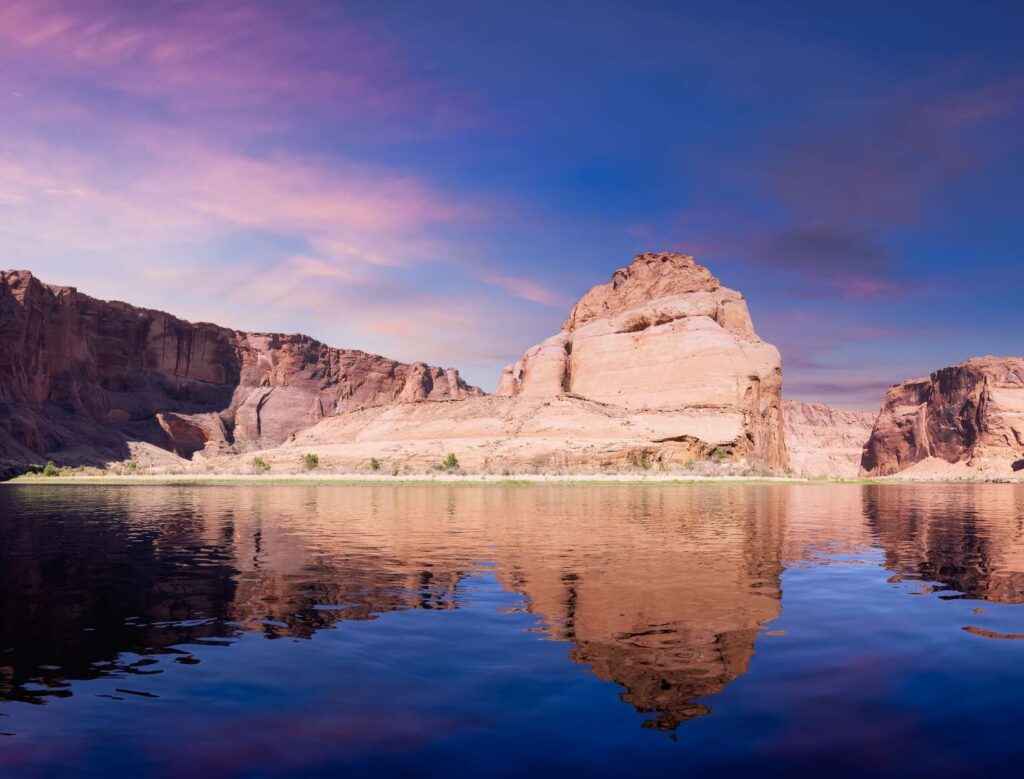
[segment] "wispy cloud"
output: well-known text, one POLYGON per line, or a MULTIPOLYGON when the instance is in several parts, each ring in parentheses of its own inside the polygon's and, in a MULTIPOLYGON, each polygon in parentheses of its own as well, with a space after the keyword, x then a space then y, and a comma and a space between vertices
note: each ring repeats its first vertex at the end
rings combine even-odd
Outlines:
POLYGON ((763 238, 760 254, 774 267, 797 275, 804 281, 803 288, 832 295, 856 298, 876 298, 902 294, 902 285, 891 279, 893 260, 890 251, 868 234, 851 229, 833 226, 809 226, 780 231, 763 238))
POLYGON ((1000 145, 1016 135, 1016 127, 999 128, 1000 123, 1024 110, 1024 75, 1014 75, 978 84, 950 89, 949 78, 903 85, 886 94, 849 103, 848 110, 832 111, 826 120, 811 123, 786 136, 769 163, 763 166, 763 178, 769 190, 795 211, 797 218, 830 224, 872 226, 876 229, 911 223, 920 217, 923 207, 941 197, 954 180, 993 162, 1000 145))
MULTIPOLYGON (((737 261, 781 276, 793 297, 847 299, 852 301, 910 298, 934 292, 935 278, 922 280, 913 268, 921 259, 903 256, 894 237, 904 231, 925 229, 922 221, 964 181, 985 173, 1006 149, 1020 144, 1017 122, 1024 113, 1024 76, 1012 75, 967 86, 949 86, 956 81, 949 73, 932 81, 906 83, 880 94, 829 106, 822 116, 787 129, 759 148, 759 157, 722 163, 722 172, 748 194, 744 205, 703 203, 673 214, 673 232, 681 246, 703 256, 737 261)), ((650 232, 650 227, 633 226, 638 235, 650 232)))
POLYGON ((480 279, 486 283, 493 285, 519 298, 546 306, 559 307, 566 307, 569 303, 568 299, 560 293, 546 287, 540 283, 531 279, 492 272, 482 271, 479 275, 480 279))
POLYGON ((431 121, 444 125, 471 124, 481 111, 470 109, 466 95, 417 76, 396 42, 351 21, 336 4, 317 2, 290 4, 232 1, 142 4, 109 0, 84 0, 73 4, 56 0, 13 0, 0 6, 0 40, 8 67, 31 85, 102 85, 102 92, 93 92, 93 100, 116 101, 121 113, 133 109, 124 100, 138 101, 134 108, 153 108, 191 115, 207 114, 239 120, 258 112, 264 122, 270 114, 285 125, 298 108, 307 116, 309 111, 380 127, 383 120, 414 115, 419 126, 431 121))

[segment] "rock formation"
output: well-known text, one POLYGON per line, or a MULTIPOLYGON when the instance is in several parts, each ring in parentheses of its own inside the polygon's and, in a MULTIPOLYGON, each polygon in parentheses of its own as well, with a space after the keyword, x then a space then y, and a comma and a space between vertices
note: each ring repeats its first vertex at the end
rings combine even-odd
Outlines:
POLYGON ((921 475, 985 474, 1010 475, 1024 470, 1024 358, 981 357, 934 372, 929 376, 895 385, 889 389, 863 455, 862 470, 868 476, 887 476, 911 469, 921 475))
POLYGON ((483 394, 460 379, 457 372, 419 364, 409 365, 359 351, 330 348, 306 336, 238 332, 207 323, 193 324, 157 311, 93 299, 71 288, 46 286, 26 271, 0 272, 0 459, 23 464, 51 458, 73 464, 126 458, 128 441, 146 441, 188 458, 200 450, 209 454, 276 444, 325 417, 377 404, 420 399, 451 399, 483 394))
POLYGON ((718 279, 691 257, 668 253, 638 255, 629 267, 615 271, 609 284, 593 287, 573 308, 560 333, 529 350, 520 361, 504 370, 497 394, 515 397, 552 398, 568 394, 635 412, 673 412, 701 409, 705 418, 716 417, 724 434, 721 442, 731 453, 777 468, 786 464, 781 403, 782 369, 778 350, 757 337, 741 293, 722 287, 718 279))
MULTIPOLYGON (((326 467, 339 470, 361 467, 371 458, 414 470, 435 465, 453 451, 464 468, 497 472, 520 469, 589 471, 635 467, 685 466, 707 458, 781 470, 787 462, 782 426, 780 356, 775 348, 756 337, 741 294, 727 289, 693 259, 675 254, 644 254, 614 275, 612 283, 592 289, 573 309, 561 332, 528 352, 520 362, 504 370, 497 396, 424 406, 390 405, 341 414, 315 425, 264 456, 276 470, 296 469, 303 452, 315 452, 326 467)), ((245 471, 248 462, 241 458, 222 464, 228 470, 245 471)))
POLYGON ((783 406, 785 421, 785 437, 792 470, 798 474, 813 477, 854 478, 858 476, 864 448, 871 434, 876 415, 872 413, 838 410, 822 404, 785 400, 783 406))
POLYGON ((430 467, 454 451, 463 465, 479 469, 648 467, 713 459, 781 470, 787 466, 781 399, 781 368, 779 351, 756 336, 741 293, 728 289, 689 256, 646 253, 578 301, 561 330, 503 373, 497 398, 465 385, 456 371, 402 363, 357 351, 332 349, 305 336, 243 333, 209 324, 193 324, 159 312, 99 301, 67 288, 47 287, 25 271, 0 274, 0 458, 25 464, 50 458, 70 464, 122 460, 147 445, 157 458, 218 459, 220 470, 245 470, 258 447, 272 465, 297 468, 303 452, 317 453, 325 466, 344 470, 378 457, 405 466, 430 467))

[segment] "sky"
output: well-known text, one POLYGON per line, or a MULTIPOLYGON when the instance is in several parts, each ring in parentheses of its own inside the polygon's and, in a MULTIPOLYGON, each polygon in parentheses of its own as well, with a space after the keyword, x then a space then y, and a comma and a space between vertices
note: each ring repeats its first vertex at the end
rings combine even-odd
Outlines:
POLYGON ((982 354, 1022 355, 1024 326, 1024 7, 1012 2, 492 2, 118 2, 114 0, 0 0, 0 267, 29 269, 46 282, 245 330, 303 332, 334 345, 457 368, 471 382, 493 391, 502 367, 558 329, 573 301, 642 251, 677 251, 691 255, 747 298, 758 334, 782 350, 785 395, 851 409, 877 410, 888 385, 982 354))

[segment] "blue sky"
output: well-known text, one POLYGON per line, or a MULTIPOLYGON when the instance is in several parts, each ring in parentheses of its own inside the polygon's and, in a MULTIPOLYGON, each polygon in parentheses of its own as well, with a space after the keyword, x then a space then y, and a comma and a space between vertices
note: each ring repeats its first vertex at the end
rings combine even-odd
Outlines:
POLYGON ((694 255, 748 299, 759 334, 782 349, 787 395, 852 408, 877 409, 886 385, 980 354, 1020 354, 1024 169, 1024 11, 1010 3, 329 3, 136 3, 10 1, 0 7, 0 266, 29 268, 49 282, 244 329, 302 331, 333 344, 459 368, 470 381, 492 390, 503 365, 558 328, 573 300, 643 250, 674 250, 694 255))

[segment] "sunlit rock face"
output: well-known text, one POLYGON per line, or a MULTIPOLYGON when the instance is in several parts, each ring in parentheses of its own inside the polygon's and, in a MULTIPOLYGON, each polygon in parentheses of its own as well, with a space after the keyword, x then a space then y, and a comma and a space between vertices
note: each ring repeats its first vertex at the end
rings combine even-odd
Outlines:
POLYGON ((783 404, 785 419, 785 439, 793 473, 813 477, 854 478, 858 476, 864 448, 871 434, 876 415, 872 413, 838 410, 823 404, 785 400, 783 404))
POLYGON ((615 271, 610 283, 594 287, 574 306, 560 333, 529 350, 519 362, 505 369, 497 394, 530 397, 552 397, 569 394, 635 411, 677 411, 683 409, 703 409, 706 419, 716 419, 718 443, 736 456, 777 468, 786 465, 781 403, 782 372, 779 351, 756 336, 743 295, 720 285, 718 279, 691 257, 670 253, 650 253, 637 256, 630 266, 615 271))
POLYGON ((91 298, 71 288, 46 286, 26 271, 0 272, 0 458, 31 463, 50 457, 70 463, 125 459, 127 441, 145 441, 190 458, 197 451, 214 454, 235 448, 270 446, 328 416, 367 406, 401 400, 448 399, 483 394, 461 380, 456 372, 419 364, 409 365, 359 351, 334 349, 302 335, 244 333, 205 323, 191 323, 161 312, 91 298))
POLYGON ((886 476, 909 470, 917 476, 962 474, 1011 475, 1024 470, 1024 358, 973 358, 960 365, 942 369, 926 377, 905 382, 889 389, 863 455, 862 472, 868 475, 886 476))
POLYGON ((210 324, 192 324, 160 312, 94 300, 71 289, 46 287, 26 272, 3 273, 0 289, 0 334, 9 334, 0 362, 8 376, 0 378, 0 458, 26 463, 51 458, 71 464, 124 460, 137 455, 139 442, 160 448, 187 462, 216 459, 219 471, 247 470, 253 449, 262 449, 274 469, 294 469, 306 452, 317 453, 326 468, 351 469, 376 458, 413 468, 432 467, 452 451, 464 467, 478 469, 600 469, 681 465, 708 459, 779 470, 787 466, 781 402, 781 368, 778 350, 757 338, 741 294, 725 288, 690 256, 646 253, 613 275, 611 283, 593 288, 573 308, 560 333, 531 350, 503 375, 496 398, 466 385, 455 370, 404 364, 358 351, 333 349, 304 336, 236 332, 210 324))
MULTIPOLYGON (((406 468, 433 467, 450 452, 457 452, 460 465, 471 470, 570 469, 579 472, 616 468, 685 465, 712 458, 781 470, 787 463, 781 411, 781 370, 778 351, 755 336, 741 294, 721 287, 709 271, 681 254, 646 254, 615 274, 612 283, 593 288, 573 309, 561 333, 530 349, 519 363, 504 370, 496 395, 439 404, 395 405, 364 409, 327 419, 264 455, 276 471, 294 469, 304 451, 316 452, 326 467, 341 470, 361 467, 373 457, 406 468)), ((221 462, 225 470, 245 470, 245 459, 221 462)))

